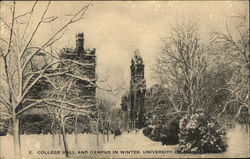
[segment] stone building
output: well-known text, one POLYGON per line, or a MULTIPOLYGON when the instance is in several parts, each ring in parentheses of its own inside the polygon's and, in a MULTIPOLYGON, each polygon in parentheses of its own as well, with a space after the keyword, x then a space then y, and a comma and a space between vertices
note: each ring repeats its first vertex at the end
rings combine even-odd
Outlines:
MULTIPOLYGON (((67 67, 70 71, 69 73, 75 76, 78 76, 82 78, 87 79, 87 81, 82 80, 75 77, 75 84, 71 88, 74 99, 70 99, 71 102, 82 106, 87 105, 95 105, 96 101, 96 54, 95 49, 84 49, 84 34, 80 33, 76 35, 76 45, 74 49, 68 48, 63 48, 59 54, 60 59, 65 61, 69 60, 76 61, 83 64, 90 64, 88 65, 81 65, 70 62, 63 62, 63 64, 58 65, 56 69, 51 71, 55 71, 59 68, 63 68, 67 67)), ((37 106, 24 113, 22 122, 23 122, 21 130, 31 134, 43 132, 48 133, 47 131, 50 131, 50 121, 46 120, 49 119, 47 110, 43 107, 37 106), (26 117, 31 118, 33 122, 27 122, 26 117), (36 130, 33 130, 33 125, 36 125, 36 130), (36 124, 35 118, 40 119, 36 124)), ((42 78, 30 91, 28 95, 30 99, 40 99, 45 98, 48 92, 54 88, 50 84, 46 78, 42 78)), ((31 71, 35 72, 44 67, 53 60, 48 56, 42 52, 35 56, 30 63, 30 67, 28 68, 27 72, 31 71)), ((66 75, 60 75, 52 78, 57 78, 64 79, 71 78, 66 75)), ((95 110, 97 107, 91 107, 87 109, 95 110)))
POLYGON ((77 61, 84 64, 91 64, 89 65, 83 66, 75 64, 71 64, 71 68, 74 73, 72 74, 77 75, 81 77, 83 77, 89 81, 80 80, 80 79, 76 81, 76 85, 74 86, 78 87, 80 99, 79 99, 78 103, 85 104, 95 104, 96 88, 96 84, 95 86, 96 80, 96 52, 95 54, 96 49, 85 49, 84 46, 84 33, 78 33, 76 36, 76 45, 75 49, 65 48, 61 51, 60 57, 62 60, 67 59, 65 60, 69 59, 77 61))
POLYGON ((128 127, 127 126, 128 123, 130 128, 141 128, 145 125, 144 120, 144 105, 146 89, 146 81, 144 77, 144 65, 142 57, 140 55, 138 50, 136 50, 132 59, 130 68, 131 72, 130 89, 128 93, 127 94, 123 96, 121 106, 123 111, 124 111, 123 115, 124 123, 124 127, 128 127))

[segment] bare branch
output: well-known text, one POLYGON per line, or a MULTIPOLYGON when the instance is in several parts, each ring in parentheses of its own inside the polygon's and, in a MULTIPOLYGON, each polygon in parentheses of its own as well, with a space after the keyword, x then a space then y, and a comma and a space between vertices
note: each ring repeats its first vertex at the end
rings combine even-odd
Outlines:
POLYGON ((9 43, 7 44, 9 44, 7 52, 5 56, 6 57, 7 57, 11 50, 11 45, 13 36, 14 24, 15 11, 15 7, 16 3, 14 0, 13 4, 14 3, 12 14, 12 21, 10 31, 9 43))
POLYGON ((5 99, 2 95, 1 93, 0 97, 0 101, 1 99, 4 103, 3 104, 5 103, 5 105, 10 106, 12 105, 10 104, 12 103, 8 102, 9 101, 5 99))
POLYGON ((20 15, 14 18, 14 20, 18 20, 17 19, 25 16, 30 14, 32 12, 27 12, 25 13, 20 15))
POLYGON ((0 16, 0 20, 4 22, 4 26, 5 24, 11 32, 12 31, 14 35, 16 35, 15 31, 11 29, 11 26, 1 17, 0 16))
POLYGON ((16 107, 15 112, 16 110, 16 114, 17 116, 24 112, 24 111, 28 110, 41 103, 44 102, 44 99, 39 99, 41 100, 36 100, 36 102, 30 104, 19 110, 18 111, 18 107, 16 107))
POLYGON ((226 110, 229 104, 233 102, 240 103, 238 100, 231 100, 227 101, 224 105, 223 110, 218 114, 219 118, 223 113, 225 113, 226 110))
POLYGON ((26 31, 30 23, 31 19, 31 18, 33 14, 34 9, 38 2, 38 0, 35 1, 37 2, 34 3, 30 12, 30 14, 28 22, 25 27, 24 31, 22 35, 21 42, 22 43, 25 35, 26 33, 26 31))
POLYGON ((57 19, 59 18, 55 16, 52 16, 50 17, 45 18, 41 21, 45 23, 50 23, 56 20, 57 19))
POLYGON ((45 100, 48 101, 53 102, 66 104, 70 106, 76 107, 76 108, 80 109, 94 107, 96 106, 93 104, 87 105, 83 105, 83 106, 73 103, 72 103, 68 101, 62 101, 54 99, 47 99, 49 100, 45 100))
POLYGON ((28 41, 26 45, 21 53, 20 57, 22 58, 24 53, 26 52, 26 50, 30 44, 33 39, 34 36, 42 23, 45 16, 49 8, 51 1, 49 1, 44 12, 43 12, 42 16, 40 20, 36 26, 28 41))
POLYGON ((91 112, 92 111, 87 111, 80 109, 74 109, 67 107, 62 106, 53 102, 46 102, 49 104, 56 107, 67 110, 75 112, 78 112, 86 114, 90 114, 91 112))
POLYGON ((16 100, 16 94, 14 90, 12 81, 10 76, 10 72, 7 64, 7 57, 6 56, 2 59, 4 59, 4 69, 7 81, 9 89, 11 92, 13 96, 14 100, 16 100))
POLYGON ((168 116, 181 113, 188 113, 188 111, 178 111, 171 113, 165 115, 163 116, 168 116))
MULTIPOLYGON (((48 41, 43 44, 41 48, 44 49, 51 45, 51 41, 60 33, 71 24, 76 22, 80 20, 81 18, 76 19, 76 17, 80 15, 80 13, 82 17, 83 16, 87 10, 90 5, 90 2, 89 4, 80 9, 72 18, 53 35, 48 39, 48 41)), ((25 47, 24 52, 23 50, 22 57, 25 54, 27 47, 25 47)), ((53 18, 52 18, 52 19, 56 20, 53 18)), ((38 51, 40 51, 39 49, 38 51)))
POLYGON ((3 115, 8 117, 9 119, 11 116, 9 114, 2 111, 0 113, 1 117, 3 115))

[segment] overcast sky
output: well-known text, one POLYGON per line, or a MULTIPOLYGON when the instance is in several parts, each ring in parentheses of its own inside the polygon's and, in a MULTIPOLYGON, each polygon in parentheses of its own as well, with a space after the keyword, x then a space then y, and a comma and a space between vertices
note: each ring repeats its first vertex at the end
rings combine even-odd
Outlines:
MULTIPOLYGON (((171 25, 178 21, 187 20, 191 20, 199 23, 204 30, 216 27, 220 27, 225 24, 228 16, 234 15, 243 8, 246 8, 247 4, 246 2, 227 1, 215 2, 203 1, 199 2, 193 1, 174 1, 168 2, 158 1, 143 2, 139 1, 135 2, 122 2, 118 1, 114 2, 94 2, 92 8, 91 6, 86 15, 86 19, 71 27, 67 33, 67 39, 69 44, 74 45, 75 41, 75 37, 74 34, 78 32, 85 32, 85 41, 86 47, 95 48, 97 49, 98 64, 98 69, 103 75, 106 72, 113 84, 118 85, 124 80, 129 80, 130 76, 129 69, 132 54, 138 48, 145 63, 145 73, 148 87, 154 83, 150 76, 151 72, 150 67, 153 64, 155 55, 159 52, 160 37, 168 34, 171 25)), ((70 10, 71 6, 79 4, 81 2, 69 3, 64 2, 59 4, 70 10)))
MULTIPOLYGON (((73 25, 69 28, 60 42, 61 47, 64 46, 75 46, 75 34, 79 32, 84 32, 85 36, 85 47, 95 48, 97 49, 98 71, 99 76, 103 77, 105 74, 114 88, 126 80, 129 85, 130 75, 129 68, 132 55, 135 50, 138 48, 145 63, 145 73, 147 84, 147 86, 151 86, 155 81, 151 79, 151 72, 150 68, 154 62, 154 58, 159 51, 160 37, 168 34, 171 25, 178 21, 189 20, 199 23, 205 34, 208 29, 224 26, 228 18, 228 17, 236 14, 249 5, 247 1, 190 1, 154 1, 144 2, 140 1, 132 2, 112 1, 108 2, 102 1, 100 2, 94 2, 87 12, 85 19, 73 25)), ((62 2, 52 2, 50 10, 50 14, 61 14, 72 13, 81 7, 85 2, 76 1, 72 2, 60 1, 62 2)), ((25 1, 20 4, 19 13, 31 6, 34 2, 25 1)), ((46 27, 43 31, 39 33, 39 39, 53 31, 54 27, 46 27)), ((48 2, 40 2, 42 5, 48 2)), ((39 7, 39 9, 43 9, 43 7, 39 7)))

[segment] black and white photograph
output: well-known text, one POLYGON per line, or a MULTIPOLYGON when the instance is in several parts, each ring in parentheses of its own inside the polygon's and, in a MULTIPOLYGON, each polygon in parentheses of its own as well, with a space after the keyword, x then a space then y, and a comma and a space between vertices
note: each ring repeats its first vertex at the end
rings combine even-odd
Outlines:
POLYGON ((0 5, 0 159, 69 159, 154 158, 250 158, 249 130, 250 121, 250 97, 249 4, 249 0, 220 0, 216 1, 208 0, 165 0, 155 1, 151 0, 125 1, 82 1, 32 0, 28 1, 10 0, 1 0, 0 5))

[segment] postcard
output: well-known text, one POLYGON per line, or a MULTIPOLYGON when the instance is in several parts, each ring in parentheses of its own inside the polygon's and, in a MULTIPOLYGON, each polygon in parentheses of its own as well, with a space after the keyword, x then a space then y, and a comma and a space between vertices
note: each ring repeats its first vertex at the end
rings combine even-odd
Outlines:
POLYGON ((154 1, 9 1, 0 1, 0 159, 56 159, 69 158, 73 159, 94 158, 244 158, 250 158, 249 148, 250 62, 249 43, 249 1, 245 0, 237 1, 196 1, 190 0, 154 1))

